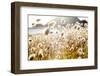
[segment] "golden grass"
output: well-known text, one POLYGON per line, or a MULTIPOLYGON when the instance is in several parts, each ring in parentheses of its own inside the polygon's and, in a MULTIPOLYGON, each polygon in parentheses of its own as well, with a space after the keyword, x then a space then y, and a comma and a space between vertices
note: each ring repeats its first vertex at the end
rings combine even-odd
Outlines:
POLYGON ((88 45, 87 41, 88 43, 88 37, 87 33, 88 34, 86 29, 84 28, 79 30, 75 29, 71 29, 68 31, 67 32, 68 35, 66 35, 66 31, 64 37, 60 37, 57 35, 54 36, 52 35, 39 34, 33 35, 29 35, 28 50, 28 59, 31 60, 46 60, 61 59, 77 59, 82 58, 80 59, 88 58, 88 48, 87 43, 88 45))

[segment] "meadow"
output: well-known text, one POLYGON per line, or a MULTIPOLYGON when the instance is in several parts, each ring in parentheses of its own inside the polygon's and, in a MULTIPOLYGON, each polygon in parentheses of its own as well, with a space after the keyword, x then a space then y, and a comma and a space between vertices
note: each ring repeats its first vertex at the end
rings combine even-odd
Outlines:
MULTIPOLYGON (((60 30, 59 29, 54 27, 52 32, 48 32, 48 34, 44 33, 46 32, 42 33, 34 34, 29 33, 28 40, 28 60, 48 60, 63 59, 81 59, 88 58, 88 33, 87 28, 81 27, 80 25, 74 24, 76 25, 72 25, 74 26, 70 28, 63 27, 65 28, 60 30), (57 30, 56 32, 54 31, 57 30)), ((51 28, 52 27, 49 27, 49 31, 51 28)))

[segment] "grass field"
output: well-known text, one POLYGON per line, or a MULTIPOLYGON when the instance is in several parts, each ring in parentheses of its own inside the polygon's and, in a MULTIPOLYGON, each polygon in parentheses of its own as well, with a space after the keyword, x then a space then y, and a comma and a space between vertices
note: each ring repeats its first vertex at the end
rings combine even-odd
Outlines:
POLYGON ((57 34, 49 34, 47 35, 43 33, 35 34, 31 35, 33 34, 29 34, 28 40, 29 38, 28 45, 28 59, 31 60, 47 60, 62 59, 81 59, 88 58, 88 33, 86 28, 81 28, 80 26, 80 29, 73 28, 67 29, 67 27, 65 32, 64 30, 63 36, 61 33, 57 34))

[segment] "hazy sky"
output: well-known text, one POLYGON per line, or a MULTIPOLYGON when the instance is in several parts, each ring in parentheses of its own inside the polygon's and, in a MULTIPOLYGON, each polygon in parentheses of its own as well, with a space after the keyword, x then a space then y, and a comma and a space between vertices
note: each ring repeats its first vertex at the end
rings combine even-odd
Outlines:
MULTIPOLYGON (((35 20, 40 19, 40 21, 38 23, 45 25, 46 23, 53 19, 58 18, 55 16, 46 16, 38 15, 40 16, 36 15, 29 15, 29 24, 28 22, 29 25, 27 26, 32 27, 32 23, 37 24, 37 21, 35 20)), ((88 18, 84 17, 77 17, 81 20, 83 20, 83 19, 88 21, 88 18)))

